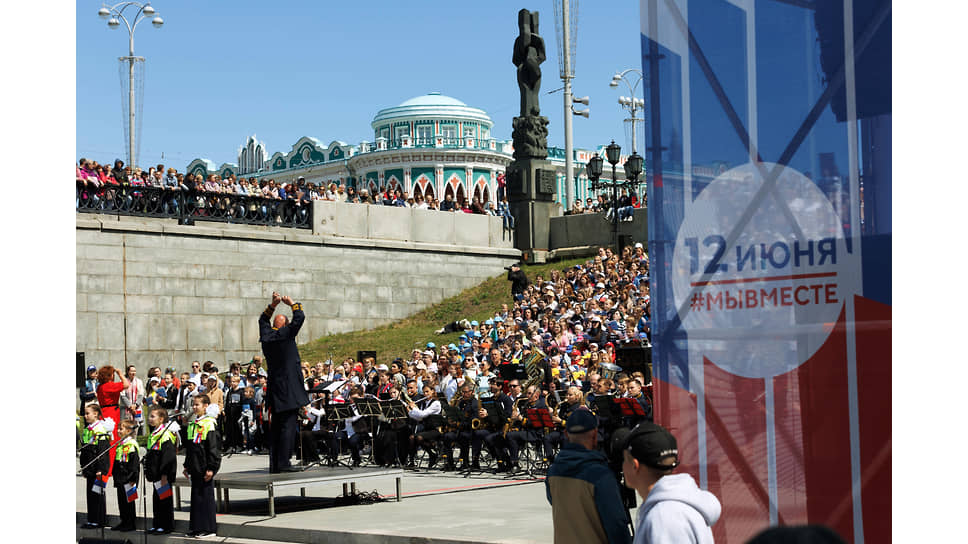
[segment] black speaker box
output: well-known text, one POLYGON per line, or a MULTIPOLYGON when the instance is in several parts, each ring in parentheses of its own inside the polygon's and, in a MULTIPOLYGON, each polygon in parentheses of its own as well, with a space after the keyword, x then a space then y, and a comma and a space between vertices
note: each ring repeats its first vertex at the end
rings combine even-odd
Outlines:
POLYGON ((635 346, 628 346, 624 347, 618 347, 616 351, 616 364, 622 368, 625 374, 630 375, 636 371, 642 372, 646 380, 646 386, 651 380, 651 347, 635 346))
POLYGON ((80 389, 84 386, 86 379, 86 373, 85 352, 76 352, 76 388, 80 389))

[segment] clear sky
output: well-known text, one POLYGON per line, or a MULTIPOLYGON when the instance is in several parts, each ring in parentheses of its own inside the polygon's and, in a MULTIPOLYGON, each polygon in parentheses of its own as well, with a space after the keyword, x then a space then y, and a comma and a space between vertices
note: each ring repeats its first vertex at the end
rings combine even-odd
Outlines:
MULTIPOLYGON (((135 54, 146 58, 140 165, 163 163, 181 170, 194 158, 207 158, 218 164, 237 161, 236 150, 252 133, 265 142, 270 152, 287 152, 301 136, 313 136, 326 143, 337 139, 354 145, 374 137, 369 124, 377 111, 434 90, 486 111, 495 123, 491 135, 502 140, 511 138, 511 119, 519 113, 519 92, 511 58, 519 8, 540 12, 540 35, 544 38, 548 57, 542 67, 541 110, 550 120, 548 145, 564 147, 562 92, 547 93, 560 87, 553 1, 544 0, 528 3, 503 1, 333 2, 283 0, 275 1, 194 2, 161 0, 151 3, 166 22, 160 30, 143 21, 135 31, 135 54)), ((616 102, 629 88, 608 86, 614 72, 641 66, 638 1, 598 0, 579 3, 575 94, 591 98, 591 118, 574 117, 574 147, 592 148, 614 139, 626 149, 631 145, 622 122, 628 113, 616 102)), ((123 27, 112 30, 97 15, 100 1, 76 1, 76 154, 103 162, 125 157, 126 141, 123 137, 118 57, 128 54, 128 31, 123 27)))

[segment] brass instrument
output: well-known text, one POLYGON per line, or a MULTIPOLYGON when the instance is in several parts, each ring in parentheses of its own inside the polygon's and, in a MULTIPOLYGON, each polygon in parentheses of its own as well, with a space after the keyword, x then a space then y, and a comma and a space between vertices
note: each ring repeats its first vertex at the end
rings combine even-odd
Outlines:
POLYGON ((523 395, 514 401, 512 409, 511 415, 504 427, 502 435, 504 439, 507 437, 507 433, 511 430, 519 430, 524 428, 527 423, 527 418, 522 417, 520 423, 515 423, 511 422, 515 412, 520 413, 519 405, 523 402, 528 402, 528 398, 527 395, 523 395), (511 429, 513 423, 514 425, 514 429, 511 429))
MULTIPOLYGON (((472 430, 477 430, 483 427, 485 423, 482 419, 476 417, 471 419, 471 426, 472 430)), ((475 379, 475 385, 474 389, 475 393, 475 397, 477 401, 478 411, 481 409, 480 400, 480 391, 479 384, 477 384, 475 379)))
POLYGON ((527 359, 523 361, 528 378, 522 386, 522 391, 526 392, 529 387, 533 385, 540 384, 544 379, 544 370, 537 365, 538 362, 544 360, 547 356, 539 349, 533 346, 533 351, 527 359))

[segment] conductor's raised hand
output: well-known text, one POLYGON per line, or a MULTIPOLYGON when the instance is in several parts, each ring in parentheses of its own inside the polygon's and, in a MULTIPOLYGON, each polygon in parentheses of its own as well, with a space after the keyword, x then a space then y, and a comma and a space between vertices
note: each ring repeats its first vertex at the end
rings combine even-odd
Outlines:
POLYGON ((294 303, 293 299, 289 296, 288 295, 281 298, 282 302, 291 307, 294 303))
POLYGON ((274 291, 272 294, 272 299, 271 303, 273 306, 278 305, 279 302, 282 301, 282 297, 278 293, 274 291))

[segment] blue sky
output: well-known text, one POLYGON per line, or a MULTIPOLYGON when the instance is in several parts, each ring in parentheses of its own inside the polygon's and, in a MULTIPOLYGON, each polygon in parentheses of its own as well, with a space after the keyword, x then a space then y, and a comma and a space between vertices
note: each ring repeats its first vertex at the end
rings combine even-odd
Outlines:
MULTIPOLYGON (((491 135, 510 140, 512 119, 518 112, 519 96, 511 58, 519 8, 538 10, 548 58, 543 65, 541 112, 550 119, 549 145, 564 146, 562 93, 546 94, 561 87, 552 1, 531 2, 373 2, 369 3, 292 1, 180 2, 160 0, 151 3, 166 22, 160 30, 143 21, 135 32, 135 55, 146 57, 141 165, 164 163, 182 170, 195 157, 207 158, 217 163, 236 162, 236 149, 254 132, 271 151, 287 152, 300 136, 313 136, 325 142, 337 139, 353 144, 374 138, 369 124, 378 110, 435 90, 487 111, 495 124, 491 135)), ((574 146, 589 148, 606 144, 613 138, 626 149, 630 145, 622 120, 628 115, 616 102, 628 89, 607 86, 615 71, 640 67, 638 2, 602 0, 579 5, 575 95, 591 97, 591 118, 574 118, 574 146)), ((118 57, 127 54, 128 32, 122 27, 113 31, 96 15, 101 2, 82 0, 76 2, 76 154, 104 162, 124 155, 118 57)))

